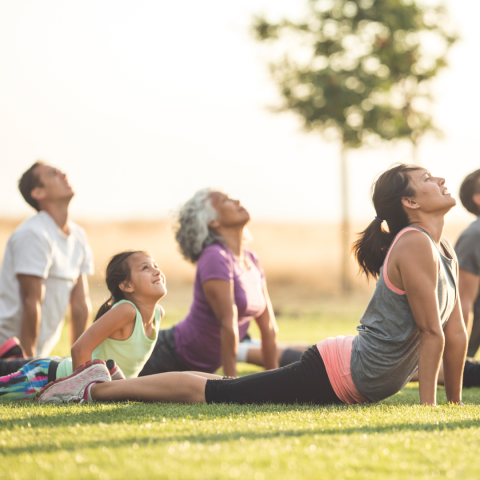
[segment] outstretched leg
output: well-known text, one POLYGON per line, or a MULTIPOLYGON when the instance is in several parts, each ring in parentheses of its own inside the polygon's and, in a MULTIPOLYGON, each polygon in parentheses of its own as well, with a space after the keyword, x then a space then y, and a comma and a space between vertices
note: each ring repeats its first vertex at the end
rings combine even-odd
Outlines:
POLYGON ((127 400, 151 402, 207 403, 234 403, 241 404, 250 403, 254 404, 273 403, 291 404, 298 403, 326 404, 341 403, 331 385, 323 362, 316 346, 307 350, 301 360, 283 368, 258 373, 235 379, 224 380, 215 375, 180 372, 172 372, 129 379, 118 382, 106 382, 92 385, 90 393, 92 399, 98 401, 123 401, 127 400))
POLYGON ((19 359, 21 358, 11 359, 0 359, 0 378, 17 372, 25 365, 35 359, 29 358, 19 359))
POLYGON ((44 388, 48 381, 48 374, 49 366, 51 362, 51 358, 32 360, 16 372, 6 376, 0 377, 0 400, 13 400, 34 399, 38 392, 44 388))
POLYGON ((206 378, 204 379, 218 380, 226 378, 224 377, 219 375, 201 372, 195 371, 186 371, 181 373, 187 373, 201 377, 206 378))
POLYGON ((129 400, 133 401, 156 402, 195 403, 205 403, 205 386, 208 378, 196 374, 184 372, 169 372, 165 373, 123 380, 119 382, 110 382, 100 383, 92 385, 90 392, 92 399, 96 401, 122 401, 129 400))

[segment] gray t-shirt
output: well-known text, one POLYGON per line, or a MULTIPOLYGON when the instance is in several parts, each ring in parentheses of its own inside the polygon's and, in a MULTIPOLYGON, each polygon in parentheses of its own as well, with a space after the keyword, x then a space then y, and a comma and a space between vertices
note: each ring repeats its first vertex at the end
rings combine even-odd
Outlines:
MULTIPOLYGON (((476 217, 478 218, 468 226, 461 234, 455 246, 455 249, 458 260, 459 268, 467 271, 475 275, 480 276, 480 217, 476 217)), ((474 356, 480 345, 480 293, 476 299, 473 306, 474 316, 474 323, 468 349, 468 356, 474 356)))
POLYGON ((478 218, 468 226, 462 233, 457 241, 455 248, 456 254, 458 259, 459 267, 480 277, 480 217, 476 217, 478 218))

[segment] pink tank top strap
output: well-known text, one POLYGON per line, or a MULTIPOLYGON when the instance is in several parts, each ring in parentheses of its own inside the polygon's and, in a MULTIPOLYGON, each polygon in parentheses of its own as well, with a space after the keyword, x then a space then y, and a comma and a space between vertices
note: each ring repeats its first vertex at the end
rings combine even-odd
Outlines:
POLYGON ((405 295, 405 291, 402 290, 394 286, 390 281, 388 277, 388 261, 392 250, 395 245, 400 237, 405 233, 409 231, 416 231, 420 233, 425 234, 425 233, 418 229, 413 227, 407 227, 399 232, 392 243, 387 253, 383 267, 383 278, 388 288, 394 292, 400 295, 405 295))

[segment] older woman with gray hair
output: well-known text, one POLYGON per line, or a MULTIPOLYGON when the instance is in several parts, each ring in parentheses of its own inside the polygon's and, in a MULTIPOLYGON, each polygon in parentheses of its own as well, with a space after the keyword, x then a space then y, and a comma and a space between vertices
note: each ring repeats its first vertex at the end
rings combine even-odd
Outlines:
POLYGON ((194 300, 187 317, 173 328, 160 331, 155 349, 139 376, 166 372, 191 370, 213 373, 222 365, 226 376, 237 377, 237 360, 251 361, 268 369, 278 368, 280 357, 287 355, 288 359, 282 358, 282 365, 299 359, 301 352, 288 350, 277 352, 277 325, 267 290, 264 273, 255 252, 244 248, 245 228, 250 219, 249 213, 238 201, 219 191, 204 189, 196 193, 179 212, 176 240, 185 259, 197 265, 194 288, 194 300), (239 348, 239 342, 245 335, 252 319, 256 321, 261 333, 261 343, 258 347, 247 343, 239 348))

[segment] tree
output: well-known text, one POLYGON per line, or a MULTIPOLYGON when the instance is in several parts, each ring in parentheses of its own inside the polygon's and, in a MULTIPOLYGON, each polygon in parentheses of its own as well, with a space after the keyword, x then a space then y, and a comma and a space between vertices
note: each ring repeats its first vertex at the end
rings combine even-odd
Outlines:
POLYGON ((285 19, 277 23, 269 23, 264 17, 255 17, 253 25, 254 34, 259 41, 267 41, 281 51, 281 56, 270 63, 271 72, 280 89, 282 100, 276 111, 293 111, 302 118, 305 130, 320 132, 328 139, 335 138, 341 142, 342 237, 342 289, 347 293, 351 288, 348 272, 350 232, 347 165, 347 150, 365 145, 375 145, 382 141, 405 139, 411 142, 415 150, 421 137, 429 131, 438 131, 429 112, 429 106, 433 99, 431 95, 431 81, 439 71, 447 65, 446 53, 458 37, 451 25, 445 8, 441 6, 421 6, 412 0, 307 0, 307 17, 305 21, 293 22, 285 19))

